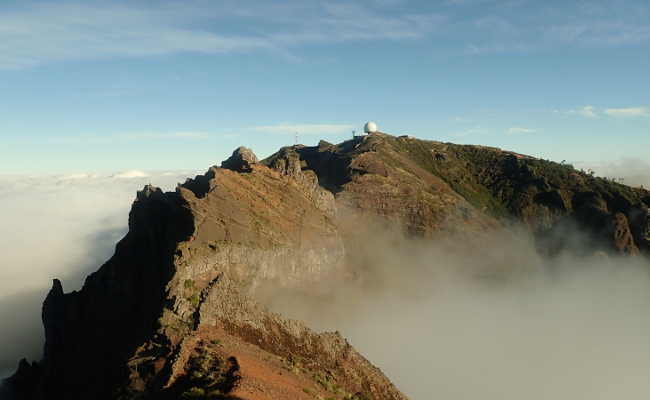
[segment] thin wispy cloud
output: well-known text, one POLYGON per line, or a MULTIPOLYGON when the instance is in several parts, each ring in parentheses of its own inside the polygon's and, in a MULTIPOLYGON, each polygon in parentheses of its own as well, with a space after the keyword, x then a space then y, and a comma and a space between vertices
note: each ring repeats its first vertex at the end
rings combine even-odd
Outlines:
POLYGON ((646 117, 650 116, 650 109, 646 107, 641 106, 622 108, 612 108, 598 109, 593 106, 589 105, 566 111, 562 114, 573 116, 577 116, 594 119, 602 116, 605 117, 628 118, 646 117))
POLYGON ((451 133, 451 136, 458 137, 464 137, 483 134, 487 132, 487 130, 479 126, 475 126, 475 127, 468 128, 463 130, 457 131, 451 133))
POLYGON ((565 114, 578 116, 586 118, 598 118, 598 115, 594 106, 588 105, 587 106, 583 106, 578 108, 569 110, 565 112, 565 114))
POLYGON ((521 134, 528 134, 535 133, 538 131, 537 130, 529 128, 521 127, 512 127, 507 130, 508 135, 509 134, 514 134, 512 135, 521 134))
POLYGON ((605 47, 642 45, 650 42, 650 26, 646 23, 650 15, 650 8, 646 3, 633 1, 619 2, 614 6, 611 2, 597 1, 586 3, 568 3, 555 7, 548 7, 542 2, 519 1, 503 2, 497 2, 477 0, 478 1, 457 0, 452 3, 460 4, 493 3, 492 11, 497 13, 475 17, 471 22, 456 19, 454 26, 463 27, 466 32, 472 32, 465 47, 466 53, 480 55, 480 54, 550 50, 565 47, 605 47))
MULTIPOLYGON (((146 8, 141 4, 128 3, 34 2, 0 13, 0 69, 20 69, 54 61, 87 60, 132 57, 147 57, 183 53, 217 54, 222 53, 264 51, 293 59, 300 59, 300 46, 356 41, 403 40, 418 40, 433 34, 460 35, 464 43, 459 43, 466 53, 477 54, 500 52, 518 52, 541 48, 576 44, 593 45, 622 45, 650 42, 650 27, 646 22, 647 10, 607 18, 576 8, 577 14, 584 14, 582 18, 567 20, 564 14, 541 13, 533 3, 512 1, 498 10, 520 8, 532 17, 523 19, 494 13, 467 18, 458 7, 427 8, 413 6, 408 12, 400 0, 381 0, 358 4, 339 2, 307 2, 287 1, 268 3, 253 1, 206 3, 191 1, 181 3, 165 3, 146 8)), ((461 4, 486 2, 457 0, 450 3, 461 4)))
MULTIPOLYGON (((262 38, 226 35, 184 27, 185 18, 173 17, 176 10, 181 17, 188 14, 179 8, 163 7, 147 10, 125 5, 88 5, 77 3, 37 3, 26 8, 0 15, 0 39, 0 66, 6 69, 28 67, 48 61, 160 55, 184 51, 212 53, 246 50, 270 47, 268 41, 262 38)), ((187 16, 191 19, 198 19, 199 14, 187 16)))
POLYGON ((324 12, 308 18, 301 22, 304 38, 300 35, 293 38, 282 37, 290 42, 301 42, 313 40, 319 41, 325 39, 326 41, 341 40, 412 39, 421 37, 437 28, 446 19, 442 16, 435 14, 404 14, 390 15, 380 14, 362 6, 345 3, 324 3, 323 8, 324 12))
POLYGON ((252 127, 253 131, 277 134, 296 134, 313 135, 336 134, 349 133, 354 127, 354 125, 346 124, 280 124, 276 125, 269 125, 252 127))
POLYGON ((643 107, 632 107, 628 108, 609 108, 604 111, 605 114, 609 116, 616 117, 630 118, 639 117, 646 117, 650 116, 650 109, 643 107))
POLYGON ((256 50, 274 51, 286 55, 291 47, 311 43, 359 40, 374 40, 389 39, 398 40, 419 38, 431 31, 444 19, 440 16, 424 14, 382 15, 360 6, 328 3, 313 10, 306 10, 297 6, 292 8, 280 5, 271 11, 265 6, 246 8, 238 4, 234 7, 201 7, 196 3, 172 4, 146 9, 130 4, 86 4, 69 3, 35 3, 17 10, 0 14, 0 69, 20 69, 51 61, 156 56, 182 52, 211 53, 244 52, 256 50), (257 27, 255 33, 248 32, 235 34, 221 32, 218 28, 224 20, 243 22, 257 27), (373 21, 373 25, 358 22, 364 19, 373 21))
POLYGON ((222 136, 216 133, 198 131, 180 131, 176 132, 133 132, 104 134, 102 135, 94 134, 60 137, 52 137, 47 140, 57 143, 94 143, 99 144, 104 143, 125 142, 154 141, 199 141, 206 140, 213 136, 222 136))
POLYGON ((178 132, 160 133, 152 132, 148 133, 148 132, 125 134, 115 135, 115 137, 134 140, 161 139, 172 139, 195 140, 203 140, 207 139, 212 135, 207 132, 183 131, 178 132))
POLYGON ((553 42, 570 43, 586 45, 618 45, 635 44, 650 41, 650 28, 646 21, 637 21, 627 18, 613 21, 611 19, 595 20, 577 23, 570 23, 551 26, 544 29, 544 35, 547 40, 553 42))
POLYGON ((488 54, 501 53, 520 53, 528 51, 534 48, 528 44, 524 43, 499 43, 479 44, 473 43, 466 46, 465 50, 465 54, 476 55, 488 54))
POLYGON ((501 17, 495 16, 485 16, 481 17, 475 21, 475 26, 480 29, 485 31, 499 33, 504 34, 508 34, 516 32, 517 30, 513 24, 507 20, 501 17))

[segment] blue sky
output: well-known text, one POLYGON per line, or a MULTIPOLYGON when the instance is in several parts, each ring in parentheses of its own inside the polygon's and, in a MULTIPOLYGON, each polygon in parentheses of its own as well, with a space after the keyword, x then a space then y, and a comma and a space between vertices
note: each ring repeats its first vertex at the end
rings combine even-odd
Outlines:
POLYGON ((204 169, 223 160, 238 145, 250 146, 262 157, 293 141, 296 130, 302 143, 314 144, 320 139, 342 141, 367 120, 377 120, 382 131, 436 140, 497 146, 545 158, 590 164, 626 158, 650 159, 650 4, 646 1, 624 0, 595 1, 459 0, 404 1, 399 0, 333 1, 174 1, 85 2, 21 0, 0 2, 0 173, 62 173, 123 170, 204 169))

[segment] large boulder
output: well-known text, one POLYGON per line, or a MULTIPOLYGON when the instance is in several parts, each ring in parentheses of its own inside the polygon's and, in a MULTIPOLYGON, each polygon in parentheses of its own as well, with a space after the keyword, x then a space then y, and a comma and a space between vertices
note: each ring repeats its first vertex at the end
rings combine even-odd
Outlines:
POLYGON ((252 150, 242 146, 237 148, 228 159, 222 162, 221 167, 222 168, 228 169, 240 172, 248 172, 252 171, 252 165, 258 163, 259 161, 257 157, 252 150))

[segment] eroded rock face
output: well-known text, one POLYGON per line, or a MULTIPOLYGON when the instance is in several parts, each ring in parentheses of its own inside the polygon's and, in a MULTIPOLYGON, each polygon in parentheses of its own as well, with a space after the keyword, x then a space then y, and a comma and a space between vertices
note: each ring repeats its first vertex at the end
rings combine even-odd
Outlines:
POLYGON ((252 169, 252 165, 257 164, 259 161, 257 157, 251 149, 242 146, 237 148, 228 159, 222 162, 221 167, 227 169, 240 172, 250 172, 252 169))
POLYGON ((624 254, 633 255, 639 254, 639 250, 635 243, 633 234, 629 226, 627 217, 622 213, 619 212, 614 215, 611 222, 612 227, 613 242, 615 249, 624 254))

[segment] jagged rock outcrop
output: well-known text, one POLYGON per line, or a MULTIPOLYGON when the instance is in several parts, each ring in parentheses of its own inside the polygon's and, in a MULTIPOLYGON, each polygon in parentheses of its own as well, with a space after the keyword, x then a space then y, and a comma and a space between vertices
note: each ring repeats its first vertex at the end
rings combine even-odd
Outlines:
POLYGON ((261 162, 248 149, 239 148, 222 165, 179 185, 173 193, 148 185, 138 193, 129 215, 129 233, 117 244, 114 256, 87 278, 82 290, 66 294, 60 281, 56 280, 42 307, 46 338, 43 361, 31 364, 25 361, 9 382, 21 399, 123 399, 176 398, 190 391, 225 391, 244 399, 293 399, 347 395, 370 396, 375 400, 404 398, 385 376, 349 346, 339 334, 317 334, 296 321, 287 321, 251 301, 249 296, 263 284, 287 287, 321 279, 331 273, 342 273, 353 246, 354 236, 340 228, 348 210, 425 239, 451 234, 466 235, 522 224, 537 237, 541 250, 553 255, 563 250, 569 234, 584 232, 589 251, 604 250, 633 255, 650 253, 650 192, 592 176, 568 166, 493 148, 457 145, 377 133, 336 144, 322 142, 313 147, 288 146, 261 162), (276 397, 247 393, 247 381, 254 381, 276 397), (268 377, 288 366, 288 375, 280 381, 268 377))
POLYGON ((222 162, 221 167, 227 169, 240 172, 249 172, 252 170, 252 166, 260 161, 251 149, 242 146, 237 148, 228 159, 222 162))
MULTIPOLYGON (((308 164, 301 156, 301 151, 306 148, 303 146, 284 147, 278 152, 264 161, 265 164, 285 176, 291 178, 296 182, 304 187, 308 195, 318 208, 326 212, 331 215, 335 214, 336 208, 333 193, 321 186, 324 184, 318 177, 316 172, 308 168, 308 164)), ((322 142, 319 146, 323 146, 322 142)))

